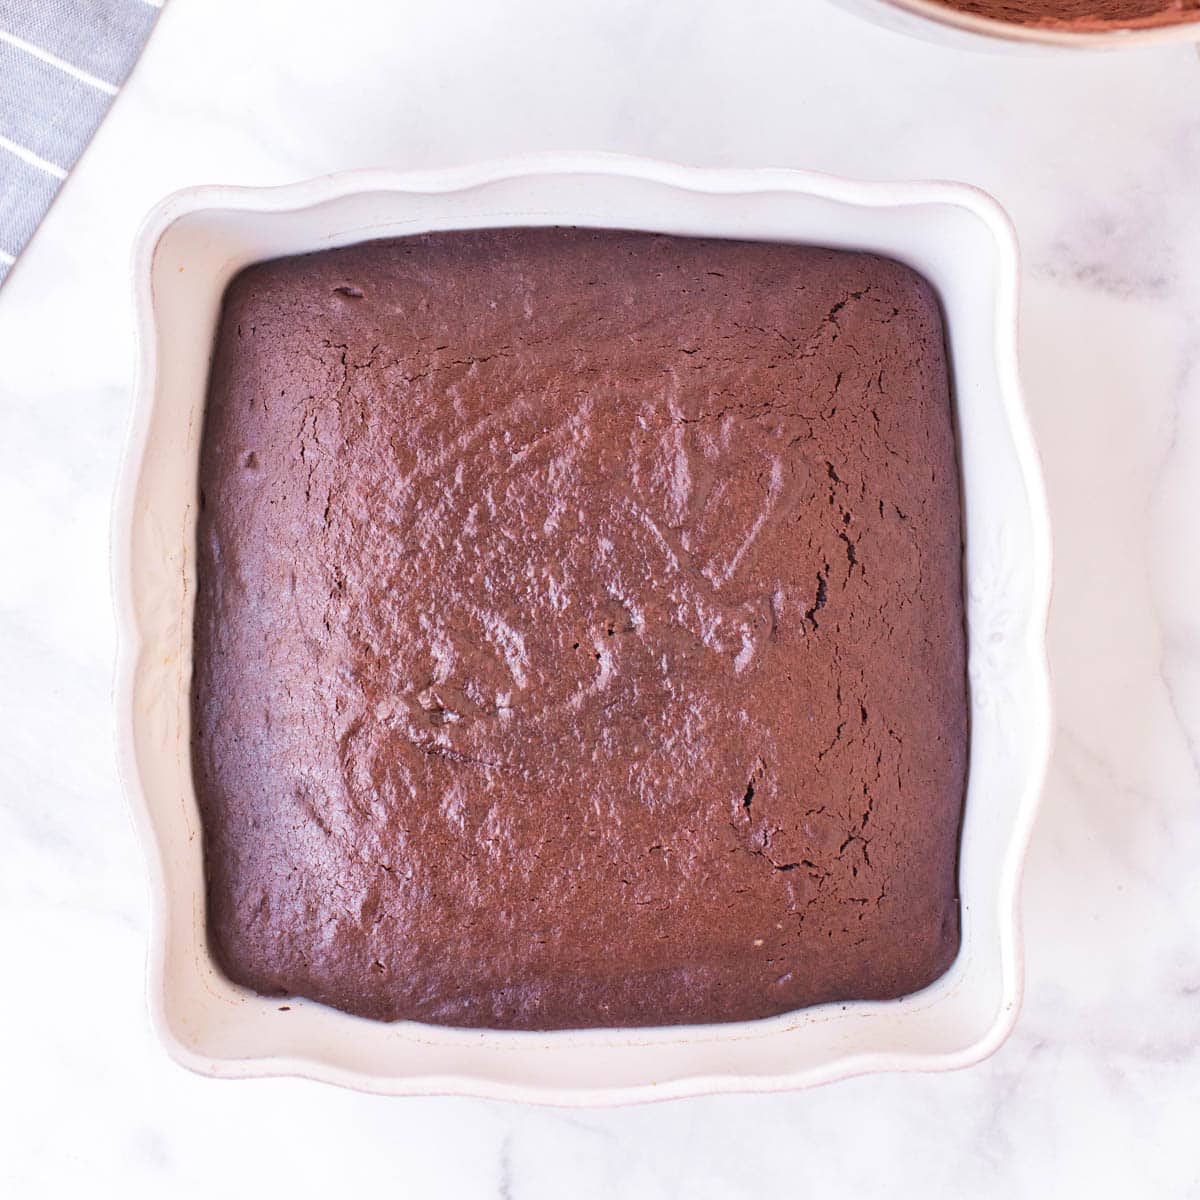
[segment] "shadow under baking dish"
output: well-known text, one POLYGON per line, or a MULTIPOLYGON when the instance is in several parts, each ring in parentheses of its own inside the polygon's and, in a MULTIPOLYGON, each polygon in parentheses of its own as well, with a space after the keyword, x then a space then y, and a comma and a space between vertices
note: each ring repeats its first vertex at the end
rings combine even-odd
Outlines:
POLYGON ((452 1092, 560 1103, 613 1103, 715 1091, 797 1087, 868 1070, 943 1068, 974 1062, 1002 1042, 1017 1012, 1021 975, 1015 900, 1020 865, 1044 770, 1050 723, 1043 636, 1049 583, 1049 539, 1040 476, 1018 390, 1015 357, 1015 249, 1009 224, 994 203, 971 188, 950 184, 867 184, 786 171, 702 171, 603 156, 541 158, 426 174, 355 173, 277 189, 199 189, 167 199, 145 223, 135 264, 142 353, 133 431, 114 521, 114 572, 120 629, 117 693, 121 766, 153 878, 150 1008, 173 1056, 196 1070, 227 1077, 291 1073, 391 1094, 452 1092), (306 1001, 281 1002, 233 987, 214 967, 206 940, 200 829, 189 763, 189 702, 197 454, 213 331, 225 284, 249 262, 375 238, 430 230, 549 224, 579 225, 865 249, 908 263, 933 283, 943 303, 952 364, 963 482, 971 734, 969 779, 961 851, 962 949, 951 971, 926 990, 897 1001, 824 1005, 763 1020, 730 1024, 538 1033, 467 1030, 364 1020, 306 1001))

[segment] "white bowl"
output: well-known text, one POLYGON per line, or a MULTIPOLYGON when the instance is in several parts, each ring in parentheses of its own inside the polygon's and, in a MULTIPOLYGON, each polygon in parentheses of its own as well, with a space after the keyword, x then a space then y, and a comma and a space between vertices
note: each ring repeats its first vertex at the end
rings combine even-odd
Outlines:
POLYGON ((141 362, 129 443, 114 519, 114 574, 120 636, 116 688, 120 764, 152 879, 149 1005, 170 1054, 191 1069, 218 1076, 300 1075, 389 1094, 459 1093, 567 1104, 617 1103, 722 1091, 793 1088, 869 1071, 951 1068, 977 1061, 1001 1044, 1016 1017, 1022 982, 1017 903, 1020 869, 1049 751, 1050 705, 1044 642, 1050 575, 1049 529, 1039 466, 1019 390, 1015 349, 1017 259, 1013 231, 1001 208, 976 189, 953 183, 864 183, 787 170, 703 170, 601 155, 532 158, 435 172, 343 174, 279 188, 204 187, 175 194, 152 211, 140 234, 134 262, 141 362), (442 228, 562 224, 799 242, 873 250, 910 263, 934 284, 944 305, 951 353, 964 491, 971 733, 969 776, 960 862, 963 946, 950 972, 928 989, 899 1001, 830 1004, 758 1021, 722 1025, 547 1033, 474 1031, 364 1020, 299 998, 282 1004, 230 984, 216 968, 207 947, 200 821, 191 778, 189 712, 198 448, 211 350, 223 289, 237 270, 257 259, 442 228))
POLYGON ((1023 49, 1027 52, 1042 47, 1077 49, 1118 49, 1172 42, 1200 42, 1200 17, 1173 23, 1150 26, 1084 30, 1007 22, 959 10, 940 0, 833 0, 840 6, 873 20, 884 27, 948 45, 982 50, 1023 49))

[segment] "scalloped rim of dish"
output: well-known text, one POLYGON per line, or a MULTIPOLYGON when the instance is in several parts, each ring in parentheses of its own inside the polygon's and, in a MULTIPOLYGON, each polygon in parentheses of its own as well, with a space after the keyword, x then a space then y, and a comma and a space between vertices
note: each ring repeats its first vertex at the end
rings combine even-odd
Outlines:
MULTIPOLYGON (((149 876, 148 997, 153 1026, 173 1059, 200 1074, 229 1078, 298 1076, 368 1092, 396 1095, 460 1095, 570 1106, 606 1106, 718 1093, 787 1091, 872 1072, 956 1069, 974 1064, 992 1054, 1007 1038, 1017 1018, 1023 987, 1018 885, 1045 777, 1051 742, 1051 697, 1045 638, 1051 583, 1051 535, 1039 460, 1020 389, 1016 349, 1018 257, 1015 233, 1007 214, 991 196, 970 185, 949 181, 870 182, 786 168, 699 168, 605 153, 549 154, 516 157, 442 169, 349 171, 274 187, 200 186, 167 196, 146 217, 137 236, 132 263, 138 339, 137 377, 126 448, 113 506, 111 564, 118 637, 114 684, 117 760, 149 876), (703 1073, 624 1086, 561 1086, 488 1077, 465 1071, 380 1076, 312 1054, 214 1056, 184 1044, 164 999, 169 917, 164 835, 142 781, 135 739, 135 675, 143 643, 135 612, 133 533, 138 494, 151 420, 156 404, 156 318, 151 269, 160 240, 174 222, 189 214, 216 209, 267 215, 302 210, 359 193, 395 192, 437 195, 520 179, 560 176, 622 178, 710 196, 789 192, 862 209, 940 203, 965 209, 985 224, 997 247, 997 280, 993 302, 997 383, 1028 508, 1030 527, 1030 605, 1023 624, 1027 644, 1018 651, 1036 686, 1021 702, 1034 715, 1024 780, 1001 853, 997 909, 1002 1000, 988 1029, 969 1043, 941 1053, 896 1050, 840 1053, 819 1064, 773 1074, 703 1073)), ((944 983, 946 976, 923 992, 892 1002, 853 1002, 825 1005, 758 1021, 652 1029, 560 1031, 550 1034, 448 1030, 403 1021, 389 1027, 457 1040, 460 1051, 475 1039, 506 1039, 506 1048, 531 1054, 551 1042, 646 1046, 715 1040, 731 1043, 822 1022, 851 1011, 862 1020, 889 1006, 912 1005, 944 983)))
POLYGON ((947 28, 984 38, 1034 46, 1056 47, 1067 49, 1123 49, 1170 43, 1200 43, 1200 16, 1164 24, 1103 29, 1074 30, 1052 26, 1027 25, 990 18, 956 9, 946 0, 870 0, 877 6, 894 9, 947 28))

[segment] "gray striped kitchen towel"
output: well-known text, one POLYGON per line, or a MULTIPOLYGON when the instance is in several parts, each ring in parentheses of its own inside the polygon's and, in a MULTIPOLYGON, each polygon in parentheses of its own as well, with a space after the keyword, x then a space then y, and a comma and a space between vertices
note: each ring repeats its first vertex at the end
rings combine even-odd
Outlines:
POLYGON ((162 0, 0 0, 0 285, 48 209, 59 187, 94 133, 145 44, 158 15, 162 0))

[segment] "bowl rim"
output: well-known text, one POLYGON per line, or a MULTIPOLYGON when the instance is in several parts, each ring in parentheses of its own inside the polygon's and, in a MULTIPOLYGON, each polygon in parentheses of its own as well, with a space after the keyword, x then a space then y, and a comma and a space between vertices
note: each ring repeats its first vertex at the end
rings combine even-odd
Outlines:
POLYGON ((1019 1012, 1024 980, 1019 904, 1020 878, 1048 767, 1053 722, 1046 636, 1052 571, 1051 533, 1041 466, 1019 380, 1017 353, 1018 250, 1014 227, 1000 204, 978 187, 950 180, 870 181, 798 169, 697 167, 604 152, 547 153, 498 158, 449 167, 406 171, 383 169, 349 170, 275 186, 199 185, 172 192, 149 211, 136 235, 131 263, 137 334, 136 376, 123 455, 114 495, 110 533, 111 584, 117 635, 113 690, 117 766, 149 878, 147 988, 152 1025, 171 1057, 196 1073, 227 1078, 297 1076, 373 1093, 396 1095, 458 1095, 577 1107, 610 1106, 720 1093, 785 1091, 873 1072, 957 1069, 990 1056, 1009 1036, 1019 1012), (231 209, 249 213, 278 213, 305 209, 351 195, 370 192, 451 193, 489 184, 540 176, 615 176, 710 195, 792 192, 865 208, 944 204, 965 208, 985 223, 997 246, 997 281, 992 297, 998 389, 1029 511, 1032 554, 1027 658, 1037 677, 1037 694, 1024 699, 1039 713, 1023 791, 1006 832, 999 875, 1001 1001, 991 1026, 971 1044, 944 1052, 882 1051, 847 1053, 818 1065, 772 1075, 691 1074, 661 1083, 587 1087, 505 1082, 469 1075, 374 1076, 310 1055, 212 1058, 185 1045, 173 1027, 165 1000, 168 916, 166 842, 140 774, 136 744, 135 679, 141 648, 133 576, 133 529, 141 472, 156 404, 156 316, 152 282, 153 261, 160 240, 178 219, 204 210, 231 209))
POLYGON ((1069 49, 1123 49, 1170 43, 1200 43, 1200 16, 1182 21, 1148 25, 1080 30, 1046 25, 1023 25, 969 12, 953 7, 949 0, 872 0, 876 4, 898 10, 941 26, 992 40, 1069 49))

